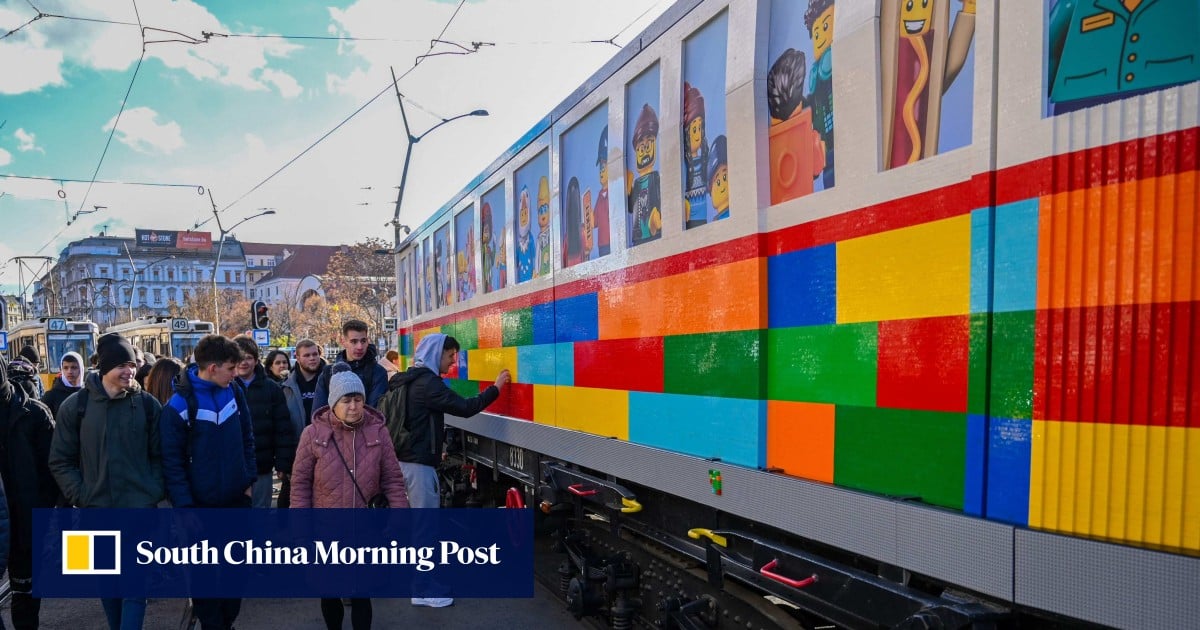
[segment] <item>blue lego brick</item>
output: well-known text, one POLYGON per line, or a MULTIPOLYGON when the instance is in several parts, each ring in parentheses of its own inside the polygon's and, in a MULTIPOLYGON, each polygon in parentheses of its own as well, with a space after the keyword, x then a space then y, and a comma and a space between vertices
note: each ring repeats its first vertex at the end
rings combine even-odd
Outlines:
POLYGON ((764 467, 766 447, 766 401, 755 400, 640 392, 629 392, 629 440, 633 442, 750 467, 764 467))
POLYGON ((768 308, 769 326, 773 328, 828 324, 836 324, 836 290, 837 286, 836 267, 836 245, 831 244, 768 257, 768 308))
POLYGON ((1032 435, 1032 421, 1025 419, 1013 419, 990 417, 987 471, 987 489, 986 514, 987 518, 1025 526, 1028 522, 1032 435))

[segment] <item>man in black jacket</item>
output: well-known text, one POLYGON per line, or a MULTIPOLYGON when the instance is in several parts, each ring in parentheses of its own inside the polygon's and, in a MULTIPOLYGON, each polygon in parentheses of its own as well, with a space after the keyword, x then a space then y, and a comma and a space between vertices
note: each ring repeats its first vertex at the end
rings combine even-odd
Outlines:
POLYGON ((258 478, 254 485, 252 497, 252 507, 271 508, 273 483, 273 469, 285 474, 290 474, 297 442, 297 435, 289 413, 287 401, 281 387, 267 376, 264 368, 259 361, 259 350, 252 337, 240 335, 234 339, 242 352, 242 359, 237 365, 236 371, 237 377, 244 389, 254 428, 254 439, 258 478))
MULTIPOLYGON (((389 389, 408 388, 405 414, 408 439, 401 445, 395 445, 408 492, 410 508, 439 508, 440 498, 436 467, 441 460, 445 428, 444 417, 446 413, 459 417, 466 418, 479 413, 499 397, 501 389, 511 381, 508 369, 501 370, 494 384, 475 397, 464 398, 449 388, 441 378, 457 360, 460 344, 453 338, 440 333, 434 333, 424 337, 418 345, 413 367, 405 372, 395 375, 388 384, 389 389)), ((411 604, 420 606, 441 607, 452 605, 453 599, 448 597, 414 597, 411 604)))
MULTIPOLYGON (((387 373, 384 367, 378 363, 378 357, 375 347, 369 343, 368 327, 366 323, 360 320, 348 320, 342 326, 339 342, 343 349, 332 363, 344 362, 350 365, 352 370, 363 382, 366 393, 366 404, 374 408, 387 390, 387 373)), ((318 380, 313 408, 313 412, 328 404, 329 381, 331 374, 331 366, 327 366, 322 372, 318 380)))
POLYGON ((58 489, 49 469, 48 462, 53 430, 53 422, 48 408, 19 388, 12 385, 7 378, 8 366, 4 356, 0 353, 0 441, 3 445, 0 461, 0 476, 6 489, 11 537, 8 566, 13 594, 11 610, 14 627, 20 629, 37 629, 41 601, 32 597, 32 565, 34 548, 32 518, 32 509, 54 507, 58 497, 58 489))

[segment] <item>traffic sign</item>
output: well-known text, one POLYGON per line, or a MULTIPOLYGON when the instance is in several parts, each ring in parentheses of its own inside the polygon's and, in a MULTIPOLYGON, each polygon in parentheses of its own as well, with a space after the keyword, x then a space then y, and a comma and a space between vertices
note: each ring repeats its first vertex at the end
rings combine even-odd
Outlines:
POLYGON ((385 317, 383 320, 383 330, 386 332, 395 332, 397 329, 397 318, 393 317, 385 317))
POLYGON ((47 330, 50 332, 63 332, 67 331, 66 319, 62 318, 51 318, 47 320, 47 330))
POLYGON ((8 333, 4 331, 0 331, 0 351, 8 351, 8 333))
POLYGON ((171 323, 171 330, 174 332, 186 332, 189 328, 189 321, 185 318, 172 318, 171 323))
POLYGON ((265 347, 269 345, 269 336, 270 334, 269 329, 254 329, 252 332, 254 340, 259 347, 265 347))

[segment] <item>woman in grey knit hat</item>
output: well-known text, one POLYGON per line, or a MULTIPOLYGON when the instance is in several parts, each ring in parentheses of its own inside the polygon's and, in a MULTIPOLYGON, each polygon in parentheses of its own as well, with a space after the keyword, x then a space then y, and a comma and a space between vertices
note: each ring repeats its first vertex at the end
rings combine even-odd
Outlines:
MULTIPOLYGON (((290 501, 292 508, 359 508, 378 505, 385 496, 388 507, 409 507, 404 480, 382 414, 365 403, 365 390, 362 382, 346 363, 338 363, 332 367, 329 388, 330 405, 316 409, 312 422, 301 435, 292 472, 290 501)), ((351 598, 351 621, 353 630, 370 629, 372 616, 371 600, 351 598)), ((341 629, 344 611, 340 598, 321 599, 321 611, 328 629, 341 629)))

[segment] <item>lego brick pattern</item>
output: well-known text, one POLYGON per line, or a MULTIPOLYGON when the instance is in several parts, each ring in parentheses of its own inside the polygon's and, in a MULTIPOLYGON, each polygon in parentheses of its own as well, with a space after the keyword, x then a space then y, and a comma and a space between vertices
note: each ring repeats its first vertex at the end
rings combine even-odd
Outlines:
POLYGON ((1200 329, 1196 159, 1199 134, 1192 130, 1049 158, 908 197, 626 268, 616 256, 601 273, 413 327, 409 350, 428 332, 444 330, 464 343, 456 390, 476 393, 507 368, 517 383, 490 412, 886 495, 911 497, 1000 522, 1194 553, 1200 550, 1200 458, 1192 457, 1200 441, 1200 353, 1194 350, 1200 329))

